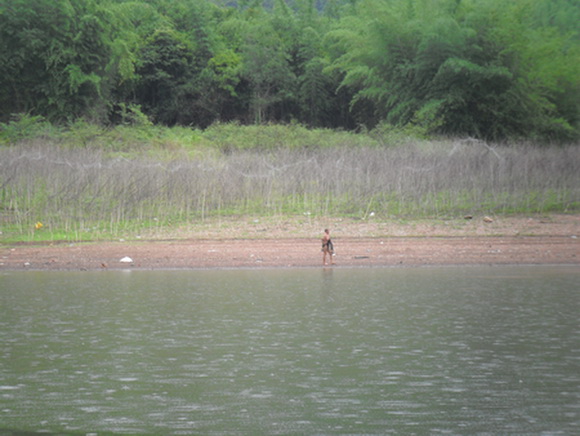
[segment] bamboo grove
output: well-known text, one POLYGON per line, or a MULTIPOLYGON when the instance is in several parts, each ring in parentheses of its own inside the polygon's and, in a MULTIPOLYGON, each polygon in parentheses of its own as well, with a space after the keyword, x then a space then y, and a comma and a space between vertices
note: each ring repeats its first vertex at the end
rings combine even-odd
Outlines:
POLYGON ((41 117, 60 126, 80 119, 100 125, 131 124, 144 117, 156 124, 188 126, 202 129, 217 123, 235 122, 240 124, 297 123, 310 127, 347 130, 372 129, 382 125, 417 128, 426 133, 494 140, 526 139, 567 142, 580 138, 580 2, 574 0, 135 0, 0 0, 0 124, 5 125, 18 114, 41 117))

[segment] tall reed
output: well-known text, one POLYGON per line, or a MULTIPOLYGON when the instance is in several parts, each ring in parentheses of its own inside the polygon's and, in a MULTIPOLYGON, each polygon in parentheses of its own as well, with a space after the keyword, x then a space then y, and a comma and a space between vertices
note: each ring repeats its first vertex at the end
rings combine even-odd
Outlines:
POLYGON ((177 152, 163 159, 155 159, 142 154, 129 157, 106 155, 102 149, 68 148, 38 144, 0 148, 0 224, 4 235, 19 233, 31 235, 35 222, 42 222, 45 228, 68 238, 97 233, 114 234, 122 230, 171 225, 213 216, 302 214, 365 217, 371 213, 379 217, 450 217, 470 214, 567 212, 580 209, 580 147, 491 146, 475 141, 432 141, 393 147, 337 145, 333 146, 292 148, 284 147, 232 149, 189 155, 177 152))

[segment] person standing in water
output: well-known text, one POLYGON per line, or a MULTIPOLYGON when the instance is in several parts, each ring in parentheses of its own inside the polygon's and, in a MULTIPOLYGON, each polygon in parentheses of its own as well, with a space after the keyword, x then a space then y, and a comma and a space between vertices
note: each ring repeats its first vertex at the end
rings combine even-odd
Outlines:
POLYGON ((334 264, 333 259, 334 250, 333 248, 333 244, 331 240, 330 233, 329 229, 325 229, 322 239, 323 264, 327 266, 326 256, 328 255, 330 259, 331 264, 334 264))

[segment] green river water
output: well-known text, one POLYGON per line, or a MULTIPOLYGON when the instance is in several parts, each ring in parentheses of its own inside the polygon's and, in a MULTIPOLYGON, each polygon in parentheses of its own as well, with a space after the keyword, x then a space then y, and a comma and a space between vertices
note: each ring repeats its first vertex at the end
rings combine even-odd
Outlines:
POLYGON ((152 435, 280 435, 486 434, 580 435, 580 269, 566 266, 501 267, 241 269, 181 271, 0 272, 0 434, 24 435, 36 432, 73 435, 139 434, 152 435))

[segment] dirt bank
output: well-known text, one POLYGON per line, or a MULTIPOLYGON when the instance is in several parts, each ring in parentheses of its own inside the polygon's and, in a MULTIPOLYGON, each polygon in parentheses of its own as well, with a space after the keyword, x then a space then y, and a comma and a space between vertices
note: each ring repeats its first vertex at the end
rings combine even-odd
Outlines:
POLYGON ((172 235, 144 235, 140 240, 91 243, 67 243, 0 245, 0 270, 61 270, 209 268, 262 267, 293 267, 318 266, 322 264, 319 239, 324 227, 331 228, 336 251, 335 266, 398 266, 491 264, 580 264, 580 215, 559 215, 547 217, 521 218, 497 218, 490 222, 484 222, 482 217, 473 220, 404 222, 377 222, 336 220, 297 223, 280 220, 263 221, 254 219, 238 222, 223 222, 183 229, 172 235), (119 261, 127 256, 133 261, 126 263, 119 261))

